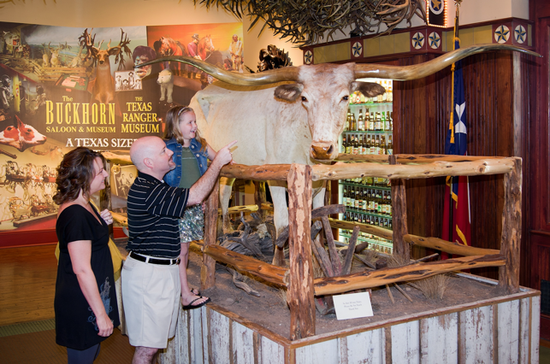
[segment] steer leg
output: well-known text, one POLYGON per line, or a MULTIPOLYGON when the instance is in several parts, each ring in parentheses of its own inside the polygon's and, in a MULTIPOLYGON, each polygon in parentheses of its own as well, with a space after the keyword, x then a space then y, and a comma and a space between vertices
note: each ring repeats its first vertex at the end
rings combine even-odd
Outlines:
MULTIPOLYGON (((275 241, 284 228, 288 226, 288 207, 286 196, 286 183, 279 181, 268 181, 269 186, 274 208, 274 221, 275 229, 277 233, 277 237, 273 237, 275 241)), ((284 249, 275 246, 274 255, 272 264, 279 266, 284 266, 284 249)))
POLYGON ((232 187, 235 179, 233 178, 220 177, 220 204, 222 211, 222 226, 224 234, 230 233, 234 230, 231 225, 228 213, 229 203, 231 197, 232 187))

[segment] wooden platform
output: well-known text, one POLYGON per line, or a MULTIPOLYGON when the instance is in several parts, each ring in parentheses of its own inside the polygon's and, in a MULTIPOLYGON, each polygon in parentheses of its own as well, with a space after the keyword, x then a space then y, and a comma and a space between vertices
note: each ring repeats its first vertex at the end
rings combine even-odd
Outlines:
MULTIPOLYGON (((489 300, 482 300, 419 313, 398 315, 394 318, 377 321, 348 329, 325 333, 293 341, 284 336, 234 313, 220 305, 210 304, 200 309, 180 312, 176 337, 171 341, 167 350, 160 358, 160 363, 242 363, 283 364, 388 363, 534 363, 539 363, 539 328, 540 292, 522 287, 520 292, 489 300)), ((465 275, 468 279, 478 279, 497 285, 496 281, 465 275)), ((261 305, 249 309, 262 310, 261 305)))

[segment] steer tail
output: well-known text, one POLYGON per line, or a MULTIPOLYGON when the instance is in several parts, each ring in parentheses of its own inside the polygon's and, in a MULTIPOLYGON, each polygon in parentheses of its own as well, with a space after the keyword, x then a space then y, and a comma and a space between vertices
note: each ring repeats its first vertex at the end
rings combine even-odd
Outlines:
POLYGON ((539 54, 524 48, 517 46, 502 44, 481 44, 455 50, 444 54, 434 59, 420 64, 407 66, 395 66, 372 64, 356 64, 355 78, 375 77, 400 81, 412 80, 422 78, 435 73, 456 62, 469 56, 480 53, 490 51, 516 51, 530 55, 541 57, 539 54))

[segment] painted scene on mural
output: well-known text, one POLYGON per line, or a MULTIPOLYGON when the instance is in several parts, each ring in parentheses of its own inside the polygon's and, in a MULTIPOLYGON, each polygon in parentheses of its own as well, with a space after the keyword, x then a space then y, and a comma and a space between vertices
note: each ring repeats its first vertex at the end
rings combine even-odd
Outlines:
MULTIPOLYGON (((49 229, 54 227, 57 208, 52 199, 56 189, 56 169, 65 152, 82 145, 97 150, 128 150, 135 139, 145 135, 163 135, 163 117, 169 108, 176 105, 187 105, 195 93, 214 81, 195 69, 177 64, 161 64, 140 68, 135 65, 166 55, 185 55, 199 58, 236 72, 242 72, 242 23, 188 25, 182 26, 103 28, 79 28, 46 26, 2 22, 0 29, 0 232, 18 229, 49 229)), ((121 179, 115 188, 124 190, 129 182, 121 179)), ((133 177, 131 172, 117 177, 133 177)))

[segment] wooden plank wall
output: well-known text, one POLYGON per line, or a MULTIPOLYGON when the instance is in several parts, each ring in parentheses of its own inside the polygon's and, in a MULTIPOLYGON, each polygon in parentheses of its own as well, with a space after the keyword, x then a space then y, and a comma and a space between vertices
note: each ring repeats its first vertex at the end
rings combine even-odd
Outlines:
MULTIPOLYGON (((533 96, 530 100, 530 105, 533 111, 529 133, 529 151, 530 157, 527 162, 528 176, 531 182, 528 191, 529 207, 527 211, 529 217, 527 230, 529 265, 531 269, 531 278, 528 286, 537 289, 541 289, 541 280, 550 281, 550 178, 549 174, 550 166, 550 147, 549 142, 550 120, 549 106, 550 102, 549 89, 550 69, 549 65, 550 53, 550 3, 546 0, 530 0, 529 5, 531 19, 535 21, 534 32, 535 50, 544 57, 536 60, 537 70, 529 85, 533 96)), ((541 337, 550 341, 550 314, 546 308, 546 313, 541 316, 541 337)))
MULTIPOLYGON (((514 156, 513 87, 524 87, 525 98, 529 101, 528 81, 534 72, 527 56, 520 56, 522 85, 513 85, 513 54, 504 52, 492 52, 469 57, 462 61, 464 77, 468 134, 468 154, 484 156, 514 156)), ((426 78, 405 82, 394 82, 394 153, 424 153, 443 154, 451 109, 451 72, 449 68, 426 78)), ((503 194, 503 176, 481 176, 470 179, 472 226, 472 246, 499 250, 503 194)), ((444 178, 407 181, 408 226, 411 234, 441 237, 443 208, 444 178)), ((434 55, 418 55, 410 58, 403 58, 393 64, 405 65, 416 64, 433 59, 434 55)), ((521 107, 522 139, 526 134, 530 106, 521 107)), ((496 268, 481 268, 474 273, 494 278, 499 276, 496 268)), ((527 258, 523 255, 522 268, 528 267, 527 258)), ((521 284, 529 284, 523 271, 521 284)), ((526 149, 522 148, 520 157, 526 158, 526 149)), ((522 238, 522 252, 526 247, 525 238, 522 238)))
POLYGON ((194 310, 181 310, 175 337, 169 342, 168 349, 162 352, 159 358, 161 364, 205 363, 220 364, 283 364, 418 363, 426 364, 465 363, 538 363, 540 295, 531 289, 526 291, 509 297, 509 301, 486 300, 470 305, 452 307, 443 311, 403 316, 392 321, 348 331, 311 337, 293 342, 258 325, 244 320, 241 324, 237 315, 213 305, 194 310))

